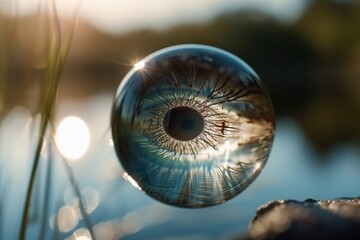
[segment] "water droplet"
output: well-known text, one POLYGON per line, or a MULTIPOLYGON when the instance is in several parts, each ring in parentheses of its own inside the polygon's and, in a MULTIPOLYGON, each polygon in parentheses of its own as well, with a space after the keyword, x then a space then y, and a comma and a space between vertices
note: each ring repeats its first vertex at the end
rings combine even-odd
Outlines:
POLYGON ((141 65, 137 65, 125 76, 118 89, 112 111, 112 130, 114 146, 121 163, 127 173, 138 186, 150 196, 165 203, 181 207, 195 208, 220 204, 235 196, 248 187, 261 171, 269 155, 275 131, 274 115, 271 101, 259 77, 245 62, 233 55, 217 48, 200 45, 180 45, 158 51, 141 60, 141 65))

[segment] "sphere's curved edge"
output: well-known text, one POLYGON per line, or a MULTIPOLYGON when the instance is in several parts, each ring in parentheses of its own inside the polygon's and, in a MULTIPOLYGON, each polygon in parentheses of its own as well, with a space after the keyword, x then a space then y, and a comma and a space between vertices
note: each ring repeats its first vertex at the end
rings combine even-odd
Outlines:
POLYGON ((233 54, 216 47, 199 44, 181 44, 161 49, 147 56, 127 73, 117 89, 112 109, 111 120, 112 134, 116 153, 125 171, 131 176, 145 194, 169 206, 192 209, 216 206, 232 199, 251 185, 261 172, 267 161, 272 148, 275 132, 275 122, 274 109, 269 95, 260 78, 250 66, 241 59, 233 54), (164 124, 164 118, 171 119, 170 114, 176 115, 174 109, 182 112, 190 106, 198 114, 187 114, 195 121, 196 116, 207 116, 201 128, 209 132, 204 139, 202 134, 183 136, 171 130, 174 125, 164 124), (169 71, 173 74, 179 74, 178 81, 173 87, 169 71), (196 83, 188 92, 188 82, 192 75, 196 83), (194 162, 187 156, 193 152, 196 157, 194 162), (165 143, 156 143, 157 139, 166 139, 165 143), (189 65, 197 70, 187 72, 189 65), (226 151, 232 155, 224 160, 226 151), (191 147, 200 141, 204 141, 195 148, 191 147), (207 70, 211 72, 212 77, 206 77, 207 70), (212 140, 212 134, 221 136, 212 140), (179 152, 186 154, 178 158, 179 152), (176 103, 167 103, 175 100, 176 103), (195 141, 190 144, 185 142, 195 141))

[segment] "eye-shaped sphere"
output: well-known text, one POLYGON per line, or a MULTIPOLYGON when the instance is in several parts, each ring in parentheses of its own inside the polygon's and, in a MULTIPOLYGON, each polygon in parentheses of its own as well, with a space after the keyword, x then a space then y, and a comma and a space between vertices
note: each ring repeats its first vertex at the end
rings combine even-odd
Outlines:
POLYGON ((150 55, 137 64, 125 77, 119 86, 113 106, 111 123, 114 145, 121 163, 128 175, 150 196, 165 203, 181 207, 195 208, 219 204, 237 195, 251 183, 261 171, 269 155, 275 131, 274 115, 271 101, 259 77, 245 62, 228 52, 212 47, 200 45, 180 45, 163 49, 150 55))

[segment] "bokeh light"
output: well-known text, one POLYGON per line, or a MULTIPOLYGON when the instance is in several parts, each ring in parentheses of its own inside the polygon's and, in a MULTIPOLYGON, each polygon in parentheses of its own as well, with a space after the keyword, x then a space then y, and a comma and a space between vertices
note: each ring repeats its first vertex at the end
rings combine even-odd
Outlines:
POLYGON ((67 232, 71 230, 77 225, 79 220, 76 212, 74 208, 69 206, 65 206, 61 208, 60 209, 57 216, 57 218, 58 228, 60 232, 67 232))
POLYGON ((90 134, 89 129, 87 125, 80 117, 70 116, 63 119, 58 126, 56 131, 56 135, 55 139, 57 148, 62 155, 66 158, 70 160, 75 160, 81 158, 86 152, 89 146, 90 142, 90 134))

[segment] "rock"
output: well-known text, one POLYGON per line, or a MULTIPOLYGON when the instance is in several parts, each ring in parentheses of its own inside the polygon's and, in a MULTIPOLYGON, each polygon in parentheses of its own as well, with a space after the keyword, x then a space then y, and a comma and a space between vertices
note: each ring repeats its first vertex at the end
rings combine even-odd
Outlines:
POLYGON ((257 212, 249 227, 249 235, 241 239, 254 240, 261 240, 304 239, 308 240, 337 239, 360 239, 360 198, 342 198, 334 200, 318 200, 308 199, 302 202, 291 200, 272 201, 260 207, 257 212))

